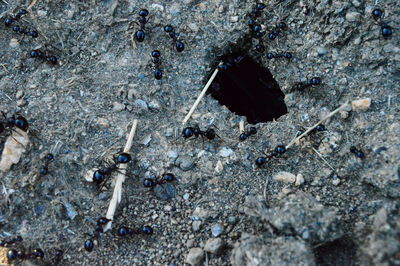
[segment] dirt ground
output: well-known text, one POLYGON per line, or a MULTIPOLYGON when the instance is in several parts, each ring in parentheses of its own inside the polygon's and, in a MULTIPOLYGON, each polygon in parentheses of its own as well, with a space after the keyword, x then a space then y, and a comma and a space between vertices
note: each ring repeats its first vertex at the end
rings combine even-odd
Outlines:
MULTIPOLYGON (((274 41, 265 40, 269 52, 291 51, 295 58, 269 60, 264 56, 256 60, 271 71, 284 93, 288 113, 275 121, 256 125, 258 133, 243 142, 238 142, 240 118, 208 95, 201 102, 187 125, 199 124, 202 130, 213 123, 220 138, 211 141, 198 139, 187 141, 180 136, 182 121, 212 71, 219 54, 238 42, 249 31, 245 18, 255 5, 253 1, 227 0, 186 0, 164 1, 113 0, 65 1, 38 0, 21 23, 39 31, 39 37, 35 39, 15 33, 2 22, 0 26, 0 109, 10 115, 18 112, 29 120, 32 142, 19 163, 8 172, 0 175, 0 236, 21 235, 25 240, 19 245, 29 249, 40 247, 45 251, 45 259, 28 261, 34 264, 54 264, 53 254, 56 247, 65 251, 60 265, 180 265, 189 264, 214 265, 400 265, 400 229, 399 208, 400 186, 399 112, 400 48, 399 42, 400 8, 396 1, 268 1, 259 20, 268 32, 280 21, 285 21, 289 28, 274 41), (132 151, 134 162, 130 163, 123 187, 123 198, 115 217, 114 228, 123 225, 138 228, 145 224, 153 226, 154 234, 150 236, 132 236, 122 240, 113 232, 102 234, 91 253, 83 250, 83 243, 93 231, 97 218, 105 215, 113 187, 111 178, 102 191, 83 178, 89 170, 98 167, 100 162, 121 150, 134 117, 140 120, 132 151), (253 162, 266 149, 291 142, 300 128, 307 128, 344 103, 366 98, 372 99, 370 107, 343 110, 325 123, 327 130, 308 136, 260 169, 253 162), (173 172, 178 179, 169 187, 177 190, 174 198, 161 201, 162 192, 149 190, 142 185, 144 177, 173 172), (141 8, 148 8, 150 15, 144 43, 132 43, 132 35, 139 27, 134 23, 141 8), (384 20, 394 28, 393 36, 385 40, 380 34, 380 27, 370 14, 375 6, 385 10, 384 20), (186 46, 182 53, 176 52, 170 39, 162 29, 165 24, 173 24, 186 46), (154 79, 150 54, 153 49, 161 50, 163 77, 160 81, 154 79), (59 64, 55 67, 28 55, 32 49, 41 49, 58 57, 59 64), (290 91, 293 84, 314 76, 322 77, 322 85, 302 91, 290 91), (43 155, 50 151, 55 155, 48 174, 38 179, 37 174, 43 155), (353 145, 365 152, 365 159, 360 159, 349 151, 353 145), (300 180, 294 184, 293 176, 300 180)), ((0 0, 0 15, 2 19, 29 5, 30 1, 0 0)), ((0 135, 2 148, 6 134, 0 135)))

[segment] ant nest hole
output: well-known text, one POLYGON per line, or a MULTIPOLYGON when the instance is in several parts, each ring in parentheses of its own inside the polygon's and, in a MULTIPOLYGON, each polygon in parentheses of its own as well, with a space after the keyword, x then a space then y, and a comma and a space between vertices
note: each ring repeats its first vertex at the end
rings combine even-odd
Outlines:
MULTIPOLYGON (((236 42, 244 45, 232 45, 221 55, 217 56, 217 60, 214 63, 212 69, 219 68, 219 71, 207 92, 222 105, 224 105, 232 112, 240 116, 245 116, 250 124, 272 121, 287 113, 288 113, 284 100, 285 95, 281 90, 279 85, 268 68, 264 67, 254 59, 250 52, 249 43, 251 43, 248 39, 236 42), (239 49, 235 47, 243 47, 239 49)), ((212 76, 209 75, 207 80, 212 76)))

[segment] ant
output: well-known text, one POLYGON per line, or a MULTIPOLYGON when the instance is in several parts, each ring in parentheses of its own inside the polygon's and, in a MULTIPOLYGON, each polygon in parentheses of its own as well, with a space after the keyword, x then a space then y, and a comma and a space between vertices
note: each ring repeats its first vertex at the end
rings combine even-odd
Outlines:
POLYGON ((140 234, 149 235, 153 234, 153 229, 151 226, 145 225, 140 230, 122 226, 117 231, 118 236, 123 237, 125 237, 129 235, 136 235, 140 234))
POLYGON ((125 164, 131 161, 131 157, 130 154, 124 152, 120 152, 122 153, 115 154, 113 159, 113 163, 110 163, 107 167, 100 169, 96 170, 93 174, 93 182, 97 184, 97 185, 101 185, 103 183, 107 176, 111 175, 112 172, 117 170, 118 168, 118 164, 125 164))
POLYGON ((282 58, 291 59, 293 57, 292 53, 288 52, 285 52, 281 53, 267 53, 267 59, 282 58))
POLYGON ((160 69, 161 63, 161 54, 159 50, 153 50, 151 54, 152 58, 152 62, 154 63, 154 76, 156 80, 160 80, 162 78, 163 74, 162 70, 160 69))
POLYGON ((24 251, 20 250, 18 251, 14 249, 12 249, 8 250, 7 255, 8 260, 11 261, 18 259, 22 260, 31 259, 29 258, 39 259, 43 259, 45 254, 43 250, 39 248, 35 249, 30 253, 27 253, 27 255, 24 251))
MULTIPOLYGON (((18 22, 24 15, 28 14, 28 11, 24 9, 22 9, 13 17, 9 17, 4 20, 4 22, 5 26, 10 27, 15 23, 13 22, 18 22)), ((25 34, 30 36, 33 38, 37 38, 39 34, 38 33, 36 30, 27 30, 23 28, 18 25, 14 25, 12 28, 13 31, 21 34, 25 34)))
POLYGON ((283 31, 287 28, 287 24, 284 22, 282 21, 278 23, 275 29, 270 32, 269 31, 268 37, 270 40, 274 40, 278 35, 279 37, 279 34, 283 34, 283 31))
POLYGON ((250 14, 248 14, 249 19, 247 24, 248 24, 251 29, 256 23, 256 19, 261 16, 261 10, 265 9, 266 7, 266 5, 262 3, 256 3, 252 10, 250 14))
POLYGON ((377 8, 373 10, 371 14, 375 21, 377 21, 379 25, 381 28, 381 35, 385 38, 383 39, 387 39, 391 37, 393 33, 393 28, 383 21, 384 15, 384 10, 377 8))
POLYGON ((355 146, 351 146, 350 148, 350 152, 354 154, 357 157, 361 159, 364 159, 365 157, 365 153, 361 150, 357 149, 355 146))
POLYGON ((50 162, 54 159, 54 155, 51 153, 49 153, 44 157, 45 161, 43 165, 39 170, 39 174, 43 176, 48 174, 48 166, 50 162))
POLYGON ((321 84, 321 78, 317 77, 314 77, 305 83, 303 82, 299 82, 295 84, 292 88, 292 90, 295 90, 302 91, 309 87, 313 86, 317 86, 321 84))
POLYGON ((143 183, 144 187, 151 188, 153 188, 157 186, 158 185, 164 184, 168 182, 171 182, 177 179, 175 177, 172 173, 165 173, 159 178, 154 179, 152 178, 148 178, 144 179, 143 183))
MULTIPOLYGON (((105 217, 100 217, 97 221, 93 236, 97 239, 100 235, 100 234, 104 232, 103 226, 105 225, 112 220, 105 217)), ((88 238, 90 239, 85 240, 84 245, 85 250, 89 252, 91 252, 95 246, 94 241, 92 238, 88 238)))
POLYGON ((251 127, 248 131, 241 133, 239 137, 239 141, 245 141, 249 136, 254 135, 258 132, 257 131, 256 127, 251 127))
POLYGON ((25 117, 19 115, 17 116, 14 115, 11 117, 9 119, 3 111, 2 114, 5 120, 4 121, 0 121, 0 134, 4 132, 6 130, 10 130, 16 127, 25 132, 27 132, 28 128, 29 128, 29 124, 25 117))
POLYGON ((167 32, 175 44, 175 49, 176 47, 177 52, 182 52, 184 50, 185 46, 182 40, 178 39, 178 35, 180 34, 176 34, 174 30, 174 27, 170 25, 166 25, 165 27, 164 25, 164 31, 167 32))
POLYGON ((18 242, 22 242, 23 240, 24 239, 20 236, 16 236, 16 237, 4 240, 0 240, 0 247, 6 247, 10 245, 12 245, 18 242))
POLYGON ((200 136, 205 137, 210 140, 213 140, 217 135, 214 129, 210 128, 209 128, 205 131, 200 130, 199 126, 194 126, 196 127, 188 127, 184 128, 182 132, 182 136, 186 139, 193 137, 197 138, 200 136))
POLYGON ((149 20, 146 18, 149 14, 149 11, 146 9, 141 9, 139 12, 138 23, 139 21, 140 28, 139 30, 135 32, 134 37, 137 42, 143 42, 145 38, 145 28, 146 24, 149 20))
POLYGON ((258 167, 260 167, 264 165, 267 161, 267 160, 271 160, 273 157, 277 157, 277 156, 281 155, 286 152, 286 148, 285 145, 277 145, 273 151, 266 154, 265 158, 264 156, 256 158, 255 163, 258 167))
MULTIPOLYGON (((310 136, 312 134, 317 134, 315 133, 325 131, 327 130, 325 126, 326 125, 320 124, 318 125, 317 125, 314 129, 309 132, 310 136)), ((298 130, 297 134, 296 132, 296 137, 297 137, 304 133, 304 129, 303 128, 300 130, 298 130)))
POLYGON ((45 60, 49 63, 53 65, 56 65, 58 61, 56 56, 50 55, 51 56, 45 55, 45 53, 39 50, 32 50, 29 55, 33 58, 39 58, 43 60, 45 60))

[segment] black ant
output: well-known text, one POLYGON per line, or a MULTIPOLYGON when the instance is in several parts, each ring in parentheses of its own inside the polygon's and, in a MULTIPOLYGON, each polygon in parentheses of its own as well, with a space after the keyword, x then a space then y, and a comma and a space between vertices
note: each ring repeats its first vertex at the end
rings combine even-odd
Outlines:
POLYGON ((361 150, 357 149, 355 146, 351 146, 350 148, 350 152, 354 154, 357 157, 361 159, 364 159, 365 157, 365 153, 361 150))
POLYGON ((125 237, 129 235, 136 235, 140 234, 149 235, 153 234, 153 228, 150 226, 146 225, 139 229, 134 229, 127 227, 121 226, 117 231, 118 236, 123 237, 125 237))
POLYGON ((378 22, 380 27, 381 27, 381 33, 384 38, 387 39, 391 37, 393 33, 393 28, 383 21, 384 15, 384 10, 377 8, 373 10, 371 14, 374 19, 374 20, 378 22))
POLYGON ((26 254, 25 252, 21 250, 17 251, 18 250, 12 249, 8 250, 7 255, 7 259, 10 261, 17 260, 15 259, 25 260, 33 258, 36 259, 43 259, 45 254, 43 250, 39 248, 35 249, 30 253, 28 253, 26 254))
POLYGON ((11 26, 16 22, 18 22, 24 15, 28 14, 28 11, 24 9, 22 9, 13 17, 9 17, 4 20, 4 22, 5 26, 9 27, 13 26, 12 27, 12 30, 17 33, 24 34, 31 36, 33 38, 37 38, 38 36, 38 32, 35 30, 27 30, 17 25, 11 26))
POLYGON ((248 23, 249 27, 253 29, 253 27, 256 23, 256 19, 261 16, 261 10, 265 9, 266 7, 266 5, 262 3, 256 3, 252 10, 250 14, 248 14, 249 19, 247 25, 248 23))
POLYGON ((282 21, 278 23, 275 29, 270 32, 269 31, 268 37, 270 40, 274 40, 275 38, 281 34, 283 34, 283 31, 287 28, 287 24, 284 22, 282 21))
POLYGON ((281 53, 267 53, 267 59, 282 58, 291 59, 293 56, 293 54, 289 52, 285 52, 281 53))
POLYGON ((54 155, 52 153, 48 153, 44 158, 44 163, 40 169, 39 170, 39 174, 43 176, 48 174, 48 166, 50 162, 54 159, 54 155))
MULTIPOLYGON (((112 221, 112 220, 105 217, 100 217, 97 221, 93 236, 97 239, 100 235, 100 234, 104 232, 103 228, 108 222, 112 221)), ((85 250, 89 252, 91 252, 93 249, 95 244, 92 238, 88 238, 90 239, 85 240, 84 245, 85 250)))
POLYGON ((264 156, 256 158, 255 163, 258 167, 260 167, 264 165, 267 161, 267 160, 271 160, 271 159, 280 155, 281 155, 286 152, 286 148, 285 145, 277 145, 274 150, 266 154, 266 156, 264 156))
POLYGON ((131 157, 130 154, 124 152, 120 152, 122 153, 115 154, 113 159, 113 163, 110 163, 107 167, 100 169, 96 170, 93 174, 93 182, 97 184, 97 185, 101 185, 103 183, 107 176, 111 175, 112 172, 117 170, 119 164, 125 164, 131 161, 131 157))
MULTIPOLYGON (((318 132, 326 131, 327 130, 325 125, 321 124, 317 125, 314 129, 309 132, 310 135, 313 135, 317 133, 318 132)), ((304 133, 304 129, 301 129, 300 131, 299 129, 296 135, 296 137, 297 137, 304 133)))
POLYGON ((135 32, 134 37, 137 42, 143 42, 145 38, 145 27, 148 20, 146 17, 149 15, 149 11, 146 9, 141 9, 139 12, 138 23, 139 21, 140 28, 139 30, 135 32))
POLYGON ((25 132, 27 132, 28 128, 29 128, 29 124, 25 117, 19 115, 17 116, 13 115, 12 117, 8 118, 4 112, 2 112, 2 117, 3 115, 4 119, 2 122, 0 119, 0 134, 1 134, 6 130, 11 130, 15 127, 25 132))
POLYGON ((239 137, 239 141, 245 141, 249 136, 254 135, 257 133, 257 129, 255 127, 251 127, 248 131, 241 133, 239 137))
POLYGON ((313 86, 317 86, 321 84, 321 78, 317 77, 314 77, 305 83, 303 82, 296 83, 292 88, 292 90, 295 90, 302 91, 309 87, 313 86))
POLYGON ((168 182, 171 182, 177 179, 175 177, 172 173, 166 173, 161 176, 161 177, 153 179, 154 178, 145 178, 143 182, 144 187, 151 188, 153 188, 157 186, 158 185, 164 184, 168 182))
POLYGON ((161 55, 160 51, 156 50, 153 50, 151 54, 152 58, 152 62, 154 63, 154 75, 155 79, 159 80, 161 79, 163 75, 163 71, 160 69, 161 63, 161 55))
POLYGON ((0 247, 6 247, 14 244, 18 242, 22 242, 23 240, 24 239, 20 236, 17 236, 12 238, 0 240, 0 247))
POLYGON ((198 138, 200 136, 205 137, 210 140, 213 140, 217 135, 214 129, 210 128, 209 128, 205 131, 200 130, 199 126, 194 126, 196 127, 188 127, 184 128, 182 132, 182 136, 186 139, 188 139, 192 137, 198 138))
POLYGON ((184 50, 185 46, 181 39, 178 39, 178 34, 175 33, 174 28, 174 27, 170 25, 166 25, 165 27, 164 25, 164 31, 167 32, 175 44, 175 49, 176 47, 177 52, 182 52, 184 50))
POLYGON ((52 55, 47 55, 43 52, 39 50, 32 50, 29 55, 33 58, 38 58, 44 60, 49 63, 53 65, 56 65, 58 61, 56 56, 52 55))

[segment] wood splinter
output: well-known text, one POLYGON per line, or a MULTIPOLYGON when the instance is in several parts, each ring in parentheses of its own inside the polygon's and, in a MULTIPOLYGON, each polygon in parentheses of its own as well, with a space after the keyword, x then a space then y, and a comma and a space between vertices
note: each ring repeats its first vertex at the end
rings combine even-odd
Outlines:
POLYGON ((188 113, 182 122, 182 125, 183 127, 190 118, 197 107, 199 103, 206 93, 209 87, 215 78, 219 71, 218 67, 217 67, 210 78, 205 86, 198 97, 188 113))
MULTIPOLYGON (((122 193, 122 185, 125 179, 126 175, 125 176, 127 165, 128 164, 123 164, 121 165, 120 165, 118 169, 119 169, 118 174, 116 178, 115 185, 112 198, 111 198, 109 206, 107 211, 106 218, 110 220, 106 225, 104 228, 104 232, 105 232, 111 229, 112 225, 112 221, 114 217, 115 212, 118 205, 121 201, 122 193)), ((138 120, 134 119, 132 127, 123 151, 123 152, 128 153, 130 152, 132 146, 133 138, 134 138, 138 122, 138 120)))

